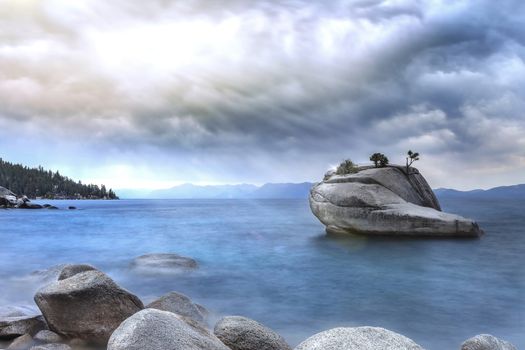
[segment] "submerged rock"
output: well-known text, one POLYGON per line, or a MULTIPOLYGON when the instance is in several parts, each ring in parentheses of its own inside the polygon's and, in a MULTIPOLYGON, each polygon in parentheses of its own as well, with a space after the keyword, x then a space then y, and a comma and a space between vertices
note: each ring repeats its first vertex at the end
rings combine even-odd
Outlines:
POLYGON ((197 324, 193 322, 186 322, 185 318, 170 312, 153 309, 145 309, 135 314, 123 322, 114 332, 109 340, 107 350, 156 350, 160 349, 181 350, 229 350, 219 339, 197 324))
POLYGON ((214 334, 226 345, 233 350, 291 350, 291 348, 282 337, 270 329, 259 323, 251 319, 239 316, 228 316, 221 319, 216 325, 214 329, 214 334))
POLYGON ((175 292, 171 292, 152 302, 145 307, 152 308, 164 311, 168 311, 192 319, 197 322, 204 324, 207 312, 203 312, 202 306, 193 303, 190 298, 183 294, 175 292))
POLYGON ((487 334, 482 334, 471 338, 465 341, 461 346, 461 350, 518 350, 515 346, 509 342, 499 339, 491 335, 487 334))
POLYGON ((197 263, 194 259, 171 253, 155 253, 153 254, 148 254, 140 256, 134 259, 132 263, 132 268, 139 272, 146 273, 175 273, 188 270, 197 269, 197 263))
POLYGON ((423 350, 423 348, 410 339, 402 335, 382 328, 372 327, 368 327, 346 328, 342 327, 328 330, 314 335, 297 346, 294 350, 423 350))
POLYGON ((345 175, 327 174, 324 180, 312 187, 309 199, 311 209, 314 214, 327 228, 327 232, 340 233, 356 233, 382 235, 414 236, 477 237, 484 233, 474 221, 457 215, 442 212, 439 203, 432 190, 422 175, 413 167, 407 175, 405 167, 393 166, 383 168, 360 167, 358 173, 345 175))
POLYGON ((118 286, 113 280, 103 273, 97 270, 91 270, 78 273, 68 278, 54 282, 40 289, 36 294, 34 299, 44 316, 51 330, 68 338, 79 338, 91 341, 104 343, 121 322, 143 308, 142 302, 134 295, 118 286))

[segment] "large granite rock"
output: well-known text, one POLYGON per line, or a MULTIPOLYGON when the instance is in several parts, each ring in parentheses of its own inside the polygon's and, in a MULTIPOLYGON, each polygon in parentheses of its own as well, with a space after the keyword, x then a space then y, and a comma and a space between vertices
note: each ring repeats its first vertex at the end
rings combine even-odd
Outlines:
POLYGON ((191 321, 189 322, 183 317, 170 312, 153 309, 146 309, 137 313, 126 320, 118 327, 112 335, 108 343, 107 350, 156 350, 160 349, 181 350, 229 350, 220 340, 196 323, 191 321))
POLYGON ((410 339, 404 336, 382 328, 370 327, 344 328, 342 327, 328 330, 314 335, 297 346, 294 350, 423 350, 423 348, 410 339))
POLYGON ((259 323, 251 319, 239 316, 228 316, 221 319, 216 325, 214 329, 214 334, 226 345, 233 350, 291 350, 291 348, 282 337, 270 329, 259 323))
POLYGON ((487 334, 482 334, 471 338, 465 341, 461 346, 461 350, 517 350, 517 348, 512 344, 506 341, 497 338, 491 335, 487 334))
POLYGON ((471 220, 457 215, 442 212, 439 203, 430 187, 418 170, 413 167, 407 175, 405 168, 396 165, 383 168, 361 167, 356 174, 338 175, 334 173, 326 174, 323 181, 313 186, 309 199, 312 212, 327 228, 327 232, 342 233, 357 233, 381 235, 455 237, 477 237, 483 233, 477 224, 471 220))
POLYGON ((33 335, 39 331, 47 328, 47 326, 42 315, 37 314, 28 308, 22 307, 6 307, 1 309, 0 310, 0 339, 10 339, 27 334, 33 335))
POLYGON ((183 294, 175 292, 171 292, 157 299, 146 306, 148 308, 152 308, 164 311, 168 311, 191 319, 201 324, 205 324, 205 320, 206 314, 200 305, 194 304, 189 297, 183 294))
POLYGON ((31 347, 30 350, 69 350, 73 349, 68 345, 59 343, 53 343, 49 344, 44 344, 31 347))
POLYGON ((8 189, 1 186, 0 187, 0 205, 7 206, 12 206, 16 205, 17 199, 17 195, 8 189))
POLYGON ((120 323, 143 308, 143 304, 136 296, 121 288, 108 276, 97 270, 89 270, 75 274, 68 278, 56 281, 44 287, 37 292, 34 299, 44 316, 50 329, 55 332, 68 338, 80 338, 95 342, 105 343, 120 323))

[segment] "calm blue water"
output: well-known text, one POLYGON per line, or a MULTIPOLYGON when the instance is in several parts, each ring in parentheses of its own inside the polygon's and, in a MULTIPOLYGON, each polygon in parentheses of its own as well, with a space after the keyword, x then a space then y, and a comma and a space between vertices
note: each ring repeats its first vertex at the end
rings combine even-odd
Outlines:
POLYGON ((32 303, 32 296, 39 283, 32 271, 67 262, 84 262, 93 264, 110 274, 117 282, 147 301, 172 290, 183 292, 212 311, 213 317, 231 314, 240 314, 259 320, 282 334, 293 346, 314 333, 336 326, 372 325, 384 327, 404 334, 428 349, 458 349, 463 340, 480 333, 490 333, 513 342, 520 348, 525 348, 525 219, 523 212, 525 201, 464 201, 442 200, 443 209, 476 218, 487 233, 481 240, 421 240, 354 237, 326 237, 322 226, 311 214, 306 200, 193 200, 54 201, 62 208, 72 203, 82 210, 38 211, 0 210, 0 305, 32 303), (200 270, 188 274, 151 276, 137 275, 128 268, 131 258, 150 252, 174 252, 198 259, 200 270))

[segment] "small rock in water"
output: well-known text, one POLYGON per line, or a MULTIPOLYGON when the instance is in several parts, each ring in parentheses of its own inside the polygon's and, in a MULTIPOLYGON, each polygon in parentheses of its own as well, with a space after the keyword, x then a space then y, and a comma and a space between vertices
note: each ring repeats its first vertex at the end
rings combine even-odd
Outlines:
POLYGON ((332 329, 316 334, 304 341, 295 348, 295 350, 423 350, 423 348, 407 337, 385 329, 376 327, 365 327, 347 328, 342 327, 332 329))
POLYGON ((214 334, 226 345, 233 350, 290 350, 292 349, 286 342, 283 337, 261 324, 251 319, 239 316, 228 316, 221 319, 216 325, 214 329, 214 334))
POLYGON ((482 334, 471 338, 465 341, 461 346, 461 350, 518 350, 515 346, 509 342, 499 339, 491 335, 487 334, 482 334))
POLYGON ((175 273, 195 269, 197 268, 197 263, 194 259, 171 253, 156 253, 154 254, 148 254, 140 256, 134 259, 131 265, 136 271, 144 273, 175 273))
POLYGON ((30 334, 25 334, 19 337, 18 337, 9 345, 7 349, 10 350, 25 350, 29 348, 30 348, 33 343, 33 340, 30 334))
POLYGON ((41 330, 35 335, 33 339, 38 342, 45 343, 58 343, 63 341, 63 339, 61 336, 54 332, 49 330, 41 330))
POLYGON ((94 266, 87 264, 66 264, 62 269, 58 277, 58 280, 63 280, 71 277, 79 273, 87 271, 97 270, 94 266))
POLYGON ((105 343, 109 338, 112 332, 127 318, 143 308, 143 304, 136 296, 121 288, 108 276, 97 270, 91 270, 78 273, 69 278, 54 282, 40 289, 36 294, 34 299, 44 316, 51 330, 68 338, 80 338, 99 343, 105 343))
POLYGON ((69 210, 73 210, 78 209, 74 206, 69 206, 68 208, 69 210))
POLYGON ((219 339, 197 324, 193 322, 187 322, 184 317, 169 312, 153 309, 145 309, 135 314, 123 322, 113 333, 108 343, 107 350, 157 350, 161 349, 180 350, 230 350, 219 339))
POLYGON ((183 294, 175 292, 170 292, 149 304, 145 307, 159 310, 172 312, 191 319, 202 324, 205 324, 205 319, 207 312, 202 306, 198 306, 192 302, 190 298, 183 294))

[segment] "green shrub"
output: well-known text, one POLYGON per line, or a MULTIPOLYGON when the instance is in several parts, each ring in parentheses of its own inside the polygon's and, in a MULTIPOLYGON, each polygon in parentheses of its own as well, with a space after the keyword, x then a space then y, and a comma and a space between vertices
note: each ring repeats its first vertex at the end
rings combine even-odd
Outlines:
POLYGON ((358 172, 358 168, 356 164, 353 163, 350 159, 346 159, 338 166, 336 170, 336 174, 339 175, 353 174, 358 172))
POLYGON ((370 161, 373 161, 376 168, 380 167, 384 167, 388 165, 389 164, 389 160, 388 159, 384 154, 380 153, 375 153, 370 156, 370 161))

